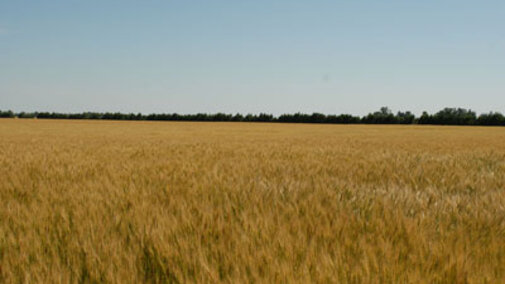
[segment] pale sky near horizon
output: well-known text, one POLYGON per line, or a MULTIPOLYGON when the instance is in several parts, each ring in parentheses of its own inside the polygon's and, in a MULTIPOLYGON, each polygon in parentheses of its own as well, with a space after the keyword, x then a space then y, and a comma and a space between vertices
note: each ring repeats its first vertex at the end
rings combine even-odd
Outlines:
POLYGON ((433 112, 445 107, 466 107, 478 112, 499 111, 505 114, 505 1, 434 0, 418 1, 386 1, 274 0, 240 1, 224 0, 204 1, 160 0, 42 1, 0 0, 0 110, 73 112, 92 111, 206 113, 283 113, 306 112, 366 114, 387 105, 394 110, 428 111, 433 112))

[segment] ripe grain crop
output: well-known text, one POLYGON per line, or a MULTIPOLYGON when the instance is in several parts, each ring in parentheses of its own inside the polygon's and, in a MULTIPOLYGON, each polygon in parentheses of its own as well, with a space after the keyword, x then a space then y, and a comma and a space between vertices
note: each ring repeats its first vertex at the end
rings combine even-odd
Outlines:
POLYGON ((0 124, 0 282, 38 283, 99 282, 123 283, 146 282, 203 283, 285 282, 354 283, 369 282, 480 283, 505 281, 505 128, 455 127, 218 123, 25 120, 3 119, 0 124))

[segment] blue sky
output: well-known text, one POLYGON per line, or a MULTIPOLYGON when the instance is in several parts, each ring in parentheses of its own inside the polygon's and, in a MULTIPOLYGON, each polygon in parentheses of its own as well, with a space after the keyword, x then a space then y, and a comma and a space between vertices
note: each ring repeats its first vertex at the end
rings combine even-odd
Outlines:
POLYGON ((394 110, 435 111, 446 106, 467 107, 479 112, 496 111, 505 112, 505 1, 405 1, 266 0, 248 1, 229 0, 101 1, 46 1, 0 0, 0 108, 18 111, 54 111, 65 112, 98 111, 195 113, 200 112, 252 113, 265 112, 276 114, 299 112, 313 112, 365 114, 387 105, 394 110))

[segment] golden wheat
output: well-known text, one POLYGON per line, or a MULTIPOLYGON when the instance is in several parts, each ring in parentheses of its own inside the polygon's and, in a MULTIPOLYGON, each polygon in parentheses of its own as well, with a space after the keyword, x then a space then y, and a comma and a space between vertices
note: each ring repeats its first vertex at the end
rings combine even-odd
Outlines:
POLYGON ((0 119, 0 282, 103 282, 120 283, 143 282, 353 282, 377 282, 476 283, 505 281, 505 128, 405 126, 361 126, 227 123, 63 121, 0 119))

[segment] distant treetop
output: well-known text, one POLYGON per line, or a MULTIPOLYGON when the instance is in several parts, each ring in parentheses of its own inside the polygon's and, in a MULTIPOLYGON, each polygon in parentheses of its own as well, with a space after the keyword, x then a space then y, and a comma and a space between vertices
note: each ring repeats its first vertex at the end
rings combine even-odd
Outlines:
POLYGON ((277 117, 266 113, 242 115, 238 113, 234 115, 222 113, 210 114, 205 113, 189 114, 166 113, 145 115, 140 113, 104 113, 90 112, 78 113, 34 112, 23 112, 15 113, 11 110, 7 111, 0 111, 0 118, 14 118, 67 119, 135 120, 168 121, 218 121, 241 122, 265 122, 288 123, 314 123, 337 124, 421 124, 444 125, 474 125, 505 126, 505 118, 500 112, 492 112, 485 114, 477 115, 474 111, 461 108, 445 108, 433 114, 423 112, 421 116, 417 117, 409 111, 394 113, 387 107, 382 107, 380 110, 361 117, 348 114, 332 115, 334 114, 327 115, 320 113, 305 114, 301 113, 289 114, 283 114, 277 117))

